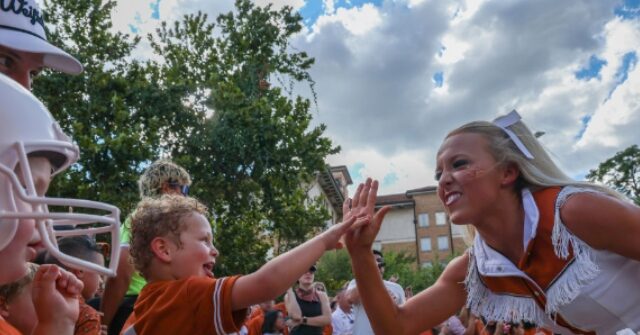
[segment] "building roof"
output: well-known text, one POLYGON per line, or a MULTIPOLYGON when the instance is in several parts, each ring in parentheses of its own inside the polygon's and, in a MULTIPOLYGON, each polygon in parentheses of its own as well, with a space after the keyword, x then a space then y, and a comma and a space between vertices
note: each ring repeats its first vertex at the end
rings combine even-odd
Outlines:
POLYGON ((426 194, 434 193, 438 191, 436 186, 427 186, 425 187, 419 188, 406 191, 406 193, 405 193, 407 197, 411 197, 415 195, 426 194))
POLYGON ((330 169, 332 173, 335 172, 341 173, 344 175, 347 185, 349 185, 353 184, 353 182, 347 167, 345 165, 342 165, 338 166, 334 166, 330 167, 330 169))
POLYGON ((332 206, 341 216, 342 213, 342 205, 344 201, 344 196, 337 182, 333 176, 332 172, 332 168, 328 167, 326 169, 318 174, 317 180, 320 186, 324 192, 332 206))
POLYGON ((413 207, 415 204, 414 200, 406 196, 406 194, 401 193, 397 194, 383 195, 377 197, 376 207, 380 207, 384 206, 389 205, 396 208, 401 207, 413 207))

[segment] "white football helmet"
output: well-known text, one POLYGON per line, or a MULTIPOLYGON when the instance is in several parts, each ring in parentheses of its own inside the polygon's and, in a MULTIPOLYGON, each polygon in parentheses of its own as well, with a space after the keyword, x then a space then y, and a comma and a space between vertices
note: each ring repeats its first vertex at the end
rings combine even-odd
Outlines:
POLYGON ((119 226, 119 208, 105 203, 78 199, 52 198, 37 194, 28 159, 30 155, 50 158, 53 167, 52 176, 61 172, 77 161, 79 154, 79 149, 63 131, 43 104, 27 90, 6 76, 0 74, 0 250, 4 249, 14 237, 20 220, 35 220, 42 242, 47 250, 58 260, 67 265, 114 277, 120 251, 119 226), (111 234, 110 265, 108 268, 62 253, 58 250, 56 236, 95 235, 97 234, 111 234), (60 225, 70 226, 74 229, 58 231, 53 228, 60 225), (24 186, 20 181, 16 169, 19 169, 24 181, 24 186), (50 207, 65 208, 66 210, 49 211, 50 207))

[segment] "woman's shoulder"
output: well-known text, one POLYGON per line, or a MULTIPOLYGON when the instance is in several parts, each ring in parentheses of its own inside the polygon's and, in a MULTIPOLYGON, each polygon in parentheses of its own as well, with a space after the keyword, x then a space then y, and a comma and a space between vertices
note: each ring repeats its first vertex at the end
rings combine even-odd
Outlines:
POLYGON ((454 283, 458 284, 464 282, 467 275, 469 263, 471 255, 467 250, 463 255, 456 257, 450 261, 444 270, 439 280, 446 283, 454 283))

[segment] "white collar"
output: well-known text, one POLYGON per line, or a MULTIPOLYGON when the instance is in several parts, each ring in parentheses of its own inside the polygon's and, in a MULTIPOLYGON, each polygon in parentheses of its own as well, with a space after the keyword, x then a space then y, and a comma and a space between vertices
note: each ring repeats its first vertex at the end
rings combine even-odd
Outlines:
MULTIPOLYGON (((476 234, 473 246, 473 251, 478 269, 481 275, 490 276, 511 276, 516 275, 521 276, 525 275, 512 262, 503 255, 489 246, 481 237, 480 234, 476 234)), ((535 238, 540 214, 532 194, 526 187, 522 191, 522 199, 524 211, 524 215, 523 244, 525 251, 531 240, 535 238)))

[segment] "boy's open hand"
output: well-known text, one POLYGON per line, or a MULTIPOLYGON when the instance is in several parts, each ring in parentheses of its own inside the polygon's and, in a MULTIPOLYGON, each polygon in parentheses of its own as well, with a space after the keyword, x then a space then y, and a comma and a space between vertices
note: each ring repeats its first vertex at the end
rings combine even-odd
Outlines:
POLYGON ((385 215, 391 209, 388 205, 375 212, 375 206, 377 197, 378 185, 378 181, 368 178, 365 184, 360 184, 353 198, 350 202, 350 206, 343 206, 343 211, 345 219, 352 217, 356 217, 366 222, 359 224, 354 224, 348 232, 346 232, 345 239, 346 245, 350 253, 359 250, 365 250, 369 254, 374 240, 378 233, 385 215))

